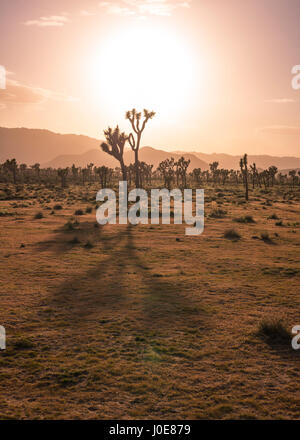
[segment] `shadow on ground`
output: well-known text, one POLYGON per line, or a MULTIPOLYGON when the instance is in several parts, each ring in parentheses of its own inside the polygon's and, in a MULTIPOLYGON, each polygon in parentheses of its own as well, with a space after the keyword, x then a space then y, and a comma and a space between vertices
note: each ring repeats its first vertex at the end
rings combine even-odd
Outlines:
MULTIPOLYGON (((54 288, 47 301, 47 305, 70 325, 76 326, 81 325, 88 321, 99 320, 117 315, 125 316, 129 315, 145 327, 151 328, 172 327, 177 328, 194 326, 201 329, 209 317, 201 306, 200 298, 191 295, 196 287, 187 283, 180 276, 166 276, 152 271, 141 252, 136 246, 134 238, 134 225, 119 226, 118 232, 104 231, 104 227, 95 228, 93 223, 80 223, 79 229, 74 233, 59 230, 55 240, 37 244, 40 251, 51 250, 57 253, 66 252, 74 246, 67 237, 72 238, 75 234, 82 245, 90 236, 95 247, 89 251, 93 253, 92 263, 89 255, 86 260, 82 259, 82 266, 78 268, 78 274, 71 276, 65 282, 54 288), (99 255, 99 263, 95 257, 95 254, 99 255), (87 266, 86 271, 82 267, 87 266)), ((80 252, 89 252, 86 248, 80 252)))

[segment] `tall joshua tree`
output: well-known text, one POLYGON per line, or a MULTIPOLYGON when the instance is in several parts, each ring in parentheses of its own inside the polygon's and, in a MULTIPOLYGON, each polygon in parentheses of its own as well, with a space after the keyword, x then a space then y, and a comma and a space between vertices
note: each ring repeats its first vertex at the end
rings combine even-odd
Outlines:
POLYGON ((35 164, 31 166, 32 170, 34 170, 35 171, 38 182, 39 184, 40 182, 40 165, 39 163, 35 163, 35 164))
POLYGON ((68 167, 66 168, 59 168, 57 171, 57 173, 61 180, 61 187, 64 188, 67 186, 67 181, 66 181, 69 169, 68 167))
POLYGON ((8 158, 4 164, 4 169, 12 173, 13 179, 13 183, 16 184, 16 178, 18 167, 16 160, 17 159, 13 159, 9 160, 8 158))
POLYGON ((249 194, 248 175, 248 171, 247 162, 248 164, 247 154, 245 154, 240 160, 240 164, 241 172, 243 177, 245 188, 245 198, 248 202, 249 198, 249 194))
POLYGON ((114 157, 119 161, 122 172, 122 176, 124 181, 128 180, 127 179, 127 172, 123 157, 124 150, 125 144, 128 139, 128 137, 124 132, 120 132, 119 125, 113 129, 109 127, 107 130, 104 130, 104 134, 106 139, 106 142, 101 143, 101 147, 103 151, 109 154, 114 157))
POLYGON ((218 162, 214 162, 210 164, 209 165, 210 169, 212 176, 212 178, 215 185, 217 179, 218 169, 217 171, 219 163, 218 162))
POLYGON ((252 164, 254 165, 250 165, 252 180, 252 185, 254 190, 255 184, 255 182, 256 180, 258 184, 258 173, 257 168, 255 163, 252 164))
POLYGON ((144 109, 143 114, 144 118, 142 122, 142 114, 134 109, 130 110, 126 112, 126 118, 130 121, 134 134, 130 133, 128 140, 132 150, 134 151, 135 159, 135 184, 137 188, 140 186, 140 178, 139 161, 138 157, 141 139, 142 134, 149 119, 151 119, 155 116, 155 112, 144 109))
POLYGON ((178 179, 180 176, 181 180, 181 182, 183 189, 186 185, 186 181, 187 169, 190 163, 190 159, 186 160, 183 156, 175 163, 176 168, 177 182, 177 186, 178 184, 178 179))

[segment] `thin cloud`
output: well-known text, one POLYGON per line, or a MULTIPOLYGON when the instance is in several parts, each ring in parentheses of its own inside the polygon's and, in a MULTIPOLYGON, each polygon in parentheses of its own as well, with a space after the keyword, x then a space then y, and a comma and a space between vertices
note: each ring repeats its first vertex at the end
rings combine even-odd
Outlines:
POLYGON ((65 25, 66 23, 70 22, 70 19, 65 15, 67 14, 60 14, 62 15, 43 16, 38 19, 33 20, 29 20, 23 23, 27 26, 48 27, 61 27, 65 25))
POLYGON ((11 105, 15 105, 38 104, 42 103, 48 100, 71 102, 78 101, 78 99, 71 96, 68 96, 61 93, 46 89, 42 88, 29 86, 21 83, 15 80, 7 79, 6 89, 0 91, 0 108, 5 108, 11 105))
POLYGON ((174 11, 179 8, 189 8, 192 0, 183 1, 179 0, 121 0, 119 1, 103 1, 99 3, 99 6, 104 8, 107 13, 116 15, 129 16, 137 16, 142 17, 151 15, 158 16, 164 16, 166 17, 171 16, 174 11))

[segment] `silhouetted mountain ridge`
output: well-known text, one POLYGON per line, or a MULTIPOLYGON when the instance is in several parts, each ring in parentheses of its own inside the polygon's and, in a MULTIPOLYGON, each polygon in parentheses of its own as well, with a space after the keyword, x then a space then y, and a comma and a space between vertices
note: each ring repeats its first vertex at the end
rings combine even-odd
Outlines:
MULTIPOLYGON (((272 165, 276 166, 279 170, 288 169, 292 169, 300 167, 300 158, 285 156, 287 157, 282 157, 267 155, 254 155, 248 154, 248 164, 256 163, 257 168, 265 169, 272 165)), ((239 162, 242 155, 231 155, 223 153, 211 153, 211 154, 199 152, 192 152, 192 154, 204 161, 210 163, 217 161, 219 164, 219 168, 232 169, 239 169, 239 162)), ((181 154, 181 151, 176 151, 177 154, 181 154)))
MULTIPOLYGON (((96 166, 104 165, 113 168, 119 166, 119 162, 111 156, 101 150, 101 148, 90 150, 83 154, 79 155, 61 155, 49 162, 41 165, 45 168, 50 167, 54 168, 63 167, 69 167, 73 165, 83 167, 92 162, 96 166)), ((154 169, 157 168, 160 162, 168 158, 173 157, 176 161, 183 155, 181 154, 169 153, 162 150, 158 150, 151 147, 143 147, 140 149, 139 160, 153 165, 154 169)), ((189 167, 189 171, 195 168, 208 169, 208 164, 198 158, 194 155, 188 153, 184 153, 183 156, 187 159, 191 160, 189 167)), ((125 164, 129 165, 130 163, 134 163, 134 154, 132 150, 125 150, 124 157, 125 164)))
MULTIPOLYGON (((0 127, 0 161, 2 162, 8 159, 15 158, 20 163, 25 163, 29 165, 39 162, 42 167, 65 167, 70 166, 74 163, 77 166, 85 166, 91 162, 98 166, 103 165, 110 167, 115 167, 119 165, 117 161, 111 156, 101 150, 100 145, 101 141, 84 135, 66 134, 55 133, 49 130, 21 128, 8 128, 0 127)), ((178 151, 169 152, 162 149, 157 149, 147 146, 140 149, 140 160, 153 165, 155 169, 161 161, 173 157, 177 159, 182 155, 187 159, 191 160, 189 171, 196 167, 205 170, 209 168, 209 164, 215 161, 219 162, 219 168, 238 169, 241 155, 232 155, 226 154, 178 151)), ((248 160, 249 164, 255 162, 258 168, 264 169, 274 164, 280 170, 287 170, 300 168, 300 158, 294 157, 281 157, 266 155, 254 155, 248 154, 248 160)), ((133 153, 130 149, 125 152, 124 156, 126 165, 133 161, 133 153)))

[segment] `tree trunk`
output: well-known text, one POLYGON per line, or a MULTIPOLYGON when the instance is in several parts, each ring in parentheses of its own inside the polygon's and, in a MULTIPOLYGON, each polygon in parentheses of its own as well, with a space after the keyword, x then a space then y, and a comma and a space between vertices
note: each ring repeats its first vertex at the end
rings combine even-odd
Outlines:
POLYGON ((139 188, 140 184, 139 172, 139 168, 138 153, 138 149, 135 149, 134 154, 135 152, 135 184, 136 188, 139 188))
POLYGON ((123 181, 127 181, 127 172, 126 167, 124 163, 123 158, 120 161, 120 163, 122 174, 123 181))

